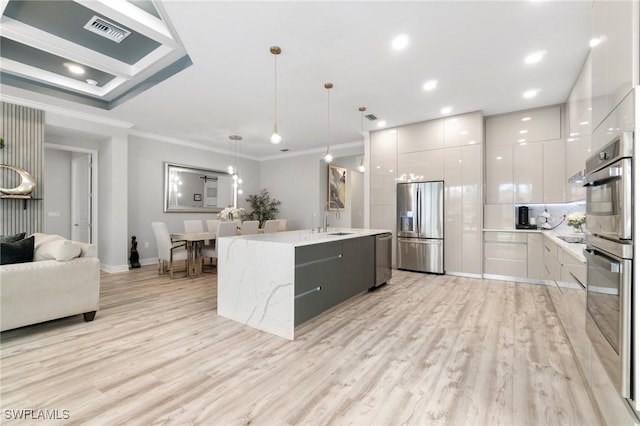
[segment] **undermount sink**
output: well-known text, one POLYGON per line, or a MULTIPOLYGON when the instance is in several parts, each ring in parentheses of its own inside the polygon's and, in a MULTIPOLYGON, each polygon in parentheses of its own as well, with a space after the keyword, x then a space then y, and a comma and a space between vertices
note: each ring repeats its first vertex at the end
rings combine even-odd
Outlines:
POLYGON ((337 232, 335 233, 330 233, 327 235, 333 235, 337 236, 350 235, 354 233, 344 232, 337 232))
POLYGON ((584 236, 564 236, 560 235, 562 236, 558 236, 558 238, 568 243, 575 243, 584 244, 585 240, 584 236))

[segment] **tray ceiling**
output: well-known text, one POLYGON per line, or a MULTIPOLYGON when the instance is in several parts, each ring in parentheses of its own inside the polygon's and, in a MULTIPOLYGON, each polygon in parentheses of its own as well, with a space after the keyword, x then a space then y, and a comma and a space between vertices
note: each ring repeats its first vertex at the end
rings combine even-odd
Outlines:
POLYGON ((0 55, 2 59, 0 81, 5 84, 60 97, 100 108, 110 109, 192 64, 190 58, 162 10, 150 1, 126 1, 122 0, 98 1, 22 1, 12 0, 1 4, 4 8, 0 24, 0 55), (72 65, 81 66, 73 73, 72 65))

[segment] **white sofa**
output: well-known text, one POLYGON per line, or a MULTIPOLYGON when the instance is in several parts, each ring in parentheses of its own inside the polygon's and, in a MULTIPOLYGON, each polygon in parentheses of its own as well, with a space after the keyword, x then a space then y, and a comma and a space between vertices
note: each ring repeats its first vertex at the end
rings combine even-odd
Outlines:
POLYGON ((36 233, 34 237, 34 262, 0 265, 0 332, 24 326, 73 315, 84 314, 84 321, 92 321, 98 309, 100 285, 100 263, 97 257, 97 249, 94 245, 68 241, 61 236, 36 233))

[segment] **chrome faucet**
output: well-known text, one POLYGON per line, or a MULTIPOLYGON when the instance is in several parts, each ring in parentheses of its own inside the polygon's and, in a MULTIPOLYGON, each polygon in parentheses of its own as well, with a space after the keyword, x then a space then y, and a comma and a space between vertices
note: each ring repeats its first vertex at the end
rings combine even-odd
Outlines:
MULTIPOLYGON (((324 205, 323 210, 323 221, 322 232, 327 232, 328 225, 328 206, 329 208, 332 202, 338 210, 339 209, 339 205, 334 201, 329 201, 324 205)), ((336 210, 336 218, 340 220, 340 212, 336 210)))

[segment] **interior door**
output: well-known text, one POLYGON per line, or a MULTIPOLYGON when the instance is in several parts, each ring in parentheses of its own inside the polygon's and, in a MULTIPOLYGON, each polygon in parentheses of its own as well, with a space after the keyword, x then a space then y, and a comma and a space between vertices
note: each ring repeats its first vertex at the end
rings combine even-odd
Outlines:
POLYGON ((91 191, 92 185, 91 178, 91 155, 82 153, 74 153, 71 162, 71 239, 74 241, 92 243, 91 222, 91 191))

